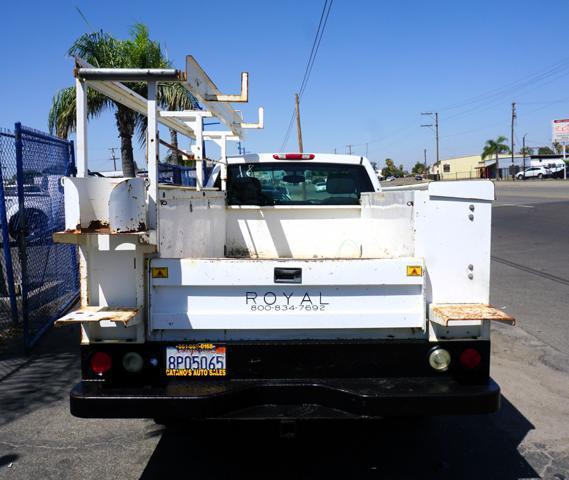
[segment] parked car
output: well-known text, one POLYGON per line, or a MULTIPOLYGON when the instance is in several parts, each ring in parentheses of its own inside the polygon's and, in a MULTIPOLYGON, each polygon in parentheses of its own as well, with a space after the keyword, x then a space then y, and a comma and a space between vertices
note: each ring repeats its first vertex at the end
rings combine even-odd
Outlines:
POLYGON ((415 180, 418 181, 422 181, 423 179, 422 175, 419 174, 415 176, 415 180))
POLYGON ((390 182, 395 180, 397 178, 394 176, 389 176, 387 177, 386 177, 385 181, 390 182))
POLYGON ((550 176, 550 172, 547 168, 539 166, 540 167, 531 167, 527 169, 516 174, 516 179, 520 180, 524 180, 530 178, 536 178, 541 179, 550 176))
POLYGON ((319 192, 325 192, 326 190, 326 182, 322 181, 315 184, 314 185, 316 191, 319 192))
MULTIPOLYGON (((29 175, 26 179, 27 183, 23 185, 24 192, 25 226, 24 235, 27 240, 34 239, 40 236, 63 220, 64 211, 63 194, 63 188, 60 181, 61 176, 47 169, 42 173, 38 173, 33 176, 29 175)), ((16 240, 20 233, 20 224, 21 220, 19 208, 17 185, 13 183, 6 185, 4 190, 6 214, 9 235, 12 240, 16 240)))

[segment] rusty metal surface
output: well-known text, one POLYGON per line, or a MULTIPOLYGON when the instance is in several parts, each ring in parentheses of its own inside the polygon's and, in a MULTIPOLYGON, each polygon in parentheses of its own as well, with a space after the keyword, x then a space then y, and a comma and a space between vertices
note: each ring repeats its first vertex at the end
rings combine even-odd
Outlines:
POLYGON ((135 242, 142 245, 154 245, 152 236, 150 231, 146 230, 140 231, 128 231, 112 232, 107 227, 94 230, 80 229, 61 231, 63 232, 56 232, 52 234, 53 241, 56 243, 62 243, 81 244, 85 242, 80 239, 83 239, 88 235, 105 235, 116 236, 118 237, 128 235, 135 236, 139 239, 135 242))
POLYGON ((136 308, 116 307, 84 306, 79 309, 72 312, 66 315, 55 322, 55 326, 58 327, 76 323, 109 321, 121 323, 126 327, 130 321, 135 318, 140 309, 136 308))
POLYGON ((432 312, 438 321, 444 325, 448 325, 449 321, 481 321, 485 320, 505 322, 514 325, 516 320, 510 315, 490 305, 478 304, 447 304, 443 305, 436 305, 432 307, 432 312))

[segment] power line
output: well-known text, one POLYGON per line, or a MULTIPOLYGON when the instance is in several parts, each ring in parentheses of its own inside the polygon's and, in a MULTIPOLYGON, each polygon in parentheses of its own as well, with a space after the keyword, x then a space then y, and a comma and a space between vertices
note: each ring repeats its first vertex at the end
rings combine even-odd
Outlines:
POLYGON ((75 7, 77 11, 83 20, 89 28, 93 31, 95 30, 88 21, 86 17, 77 5, 75 5, 75 7))
POLYGON ((521 84, 514 88, 506 89, 502 89, 502 91, 475 102, 466 102, 463 106, 477 103, 479 104, 449 116, 444 117, 444 120, 455 119, 461 117, 467 116, 471 113, 477 111, 479 112, 488 110, 501 103, 505 97, 510 97, 514 92, 518 97, 526 94, 531 91, 544 86, 556 80, 556 77, 560 77, 568 73, 569 65, 565 65, 562 70, 554 71, 550 73, 544 74, 531 80, 521 84))
POLYGON ((301 94, 305 85, 308 76, 311 63, 314 56, 315 49, 317 44, 326 10, 327 5, 329 0, 325 0, 325 2, 322 10, 321 15, 315 36, 309 56, 301 84, 301 86, 299 90, 299 94, 301 94))
MULTIPOLYGON (((471 113, 477 111, 479 112, 488 110, 492 108, 503 101, 503 97, 510 96, 517 90, 525 90, 524 95, 533 88, 528 88, 535 84, 540 84, 534 87, 534 88, 541 87, 568 73, 569 65, 569 58, 566 58, 541 70, 496 88, 472 97, 470 97, 461 102, 438 109, 439 112, 458 109, 470 105, 474 105, 473 107, 442 118, 442 120, 447 120, 467 116, 471 113)), ((544 105, 525 113, 530 113, 547 108, 550 104, 569 102, 569 97, 547 102, 517 102, 517 105, 526 105, 535 104, 544 105)), ((503 122, 496 122, 495 124, 489 125, 485 125, 484 127, 446 135, 440 138, 444 138, 463 135, 480 131, 488 127, 503 122)), ((388 135, 377 139, 368 140, 366 143, 377 143, 387 141, 388 135)), ((365 145, 365 143, 353 145, 358 146, 365 145)), ((404 129, 396 131, 397 134, 404 129)))
POLYGON ((284 151, 285 148, 288 142, 294 121, 295 117, 295 109, 293 109, 290 119, 289 123, 285 136, 281 145, 280 151, 284 151))
POLYGON ((543 79, 561 72, 565 69, 569 68, 569 58, 567 58, 545 68, 545 69, 531 74, 503 85, 494 89, 489 90, 478 95, 468 98, 461 102, 440 108, 439 111, 445 111, 459 108, 476 103, 504 94, 504 93, 511 94, 513 89, 519 88, 543 79))
MULTIPOLYGON (((322 10, 318 26, 303 76, 298 93, 299 98, 302 98, 304 92, 308 83, 321 42, 333 2, 333 0, 325 0, 322 10)), ((281 152, 285 149, 289 139, 295 117, 296 109, 293 108, 290 119, 281 147, 281 152)))
MULTIPOLYGON (((300 98, 301 98, 307 86, 315 61, 320 45, 324 32, 328 19, 329 14, 334 0, 330 0, 326 13, 320 34, 312 60, 309 64, 307 72, 306 79, 300 89, 299 94, 300 98)), ((326 7, 326 3, 328 3, 328 0, 325 1, 324 10, 326 7)))

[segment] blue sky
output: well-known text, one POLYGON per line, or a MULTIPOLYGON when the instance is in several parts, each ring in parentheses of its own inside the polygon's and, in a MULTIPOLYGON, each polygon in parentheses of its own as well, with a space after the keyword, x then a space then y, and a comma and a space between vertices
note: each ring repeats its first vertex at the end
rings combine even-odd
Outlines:
MULTIPOLYGON (((365 155, 367 141, 370 160, 382 165, 387 156, 407 166, 423 158, 423 149, 427 147, 429 163, 434 160, 434 133, 419 125, 428 121, 420 116, 421 111, 440 111, 441 158, 480 152, 485 139, 510 134, 511 101, 518 101, 517 144, 526 132, 529 145, 543 145, 551 142, 551 119, 569 117, 569 53, 565 52, 563 38, 569 16, 569 5, 565 0, 389 1, 334 0, 324 37, 301 106, 305 151, 346 152, 346 145, 353 144, 353 152, 365 155)), ((238 89, 240 71, 250 71, 250 104, 242 108, 246 119, 255 120, 257 106, 265 106, 265 131, 250 131, 244 145, 248 151, 279 151, 293 108, 293 95, 300 85, 324 1, 152 1, 49 1, 8 2, 3 8, 0 127, 11 127, 15 121, 46 131, 51 97, 58 89, 72 84, 72 62, 65 53, 75 38, 88 31, 102 29, 120 38, 128 36, 130 26, 139 21, 148 25, 153 38, 160 41, 174 65, 183 68, 185 54, 193 54, 221 89, 233 94, 238 89), (77 6, 84 14, 89 25, 78 15, 77 6)), ((111 113, 89 124, 90 167, 101 170, 112 169, 109 148, 120 146, 111 113)), ((293 131, 286 151, 296 151, 296 137, 293 131)), ((136 157, 141 164, 145 153, 136 147, 136 157)))

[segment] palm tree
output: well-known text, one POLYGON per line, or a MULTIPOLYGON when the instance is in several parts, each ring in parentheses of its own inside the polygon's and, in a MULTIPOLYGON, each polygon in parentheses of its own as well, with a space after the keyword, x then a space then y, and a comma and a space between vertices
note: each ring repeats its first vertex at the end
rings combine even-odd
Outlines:
POLYGON ((490 157, 495 156, 496 162, 496 178, 501 178, 501 175, 499 167, 499 155, 502 154, 509 153, 510 149, 507 144, 503 143, 507 141, 507 138, 503 136, 500 136, 494 140, 492 139, 487 140, 484 146, 481 156, 482 160, 490 157))
MULTIPOLYGON (((147 27, 141 24, 136 24, 131 31, 131 40, 118 40, 103 31, 81 35, 69 49, 69 55, 78 56, 97 67, 114 68, 168 68, 170 64, 161 51, 159 43, 151 40, 147 27)), ((88 88, 87 106, 89 118, 95 117, 107 109, 114 109, 116 122, 121 144, 122 171, 125 177, 133 177, 135 173, 132 138, 136 130, 144 144, 146 129, 146 118, 139 114, 93 90, 88 88)), ((75 87, 70 87, 60 91, 54 96, 48 119, 49 131, 65 139, 75 128, 75 87)), ((158 85, 157 102, 170 108, 195 108, 198 102, 180 85, 158 85), (182 89, 186 97, 185 103, 182 102, 182 89)), ((127 86, 142 96, 147 97, 147 85, 143 82, 127 82, 127 86)))

